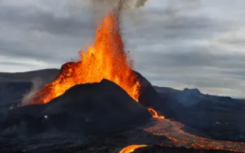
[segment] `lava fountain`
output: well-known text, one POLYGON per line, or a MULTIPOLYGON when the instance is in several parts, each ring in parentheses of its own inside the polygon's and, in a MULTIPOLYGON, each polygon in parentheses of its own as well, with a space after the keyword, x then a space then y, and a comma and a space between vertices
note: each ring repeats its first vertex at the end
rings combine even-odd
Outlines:
POLYGON ((121 87, 134 99, 138 102, 140 84, 136 80, 136 75, 133 71, 133 61, 129 58, 129 54, 124 51, 124 45, 121 34, 119 15, 119 11, 114 11, 104 18, 102 22, 98 27, 96 33, 94 44, 88 47, 87 51, 81 51, 80 54, 81 60, 77 62, 69 62, 63 66, 60 73, 54 82, 45 86, 41 91, 37 93, 31 103, 34 104, 41 104, 46 103, 55 98, 61 95, 68 89, 76 85, 80 84, 100 82, 103 78, 111 81, 117 84, 121 87))

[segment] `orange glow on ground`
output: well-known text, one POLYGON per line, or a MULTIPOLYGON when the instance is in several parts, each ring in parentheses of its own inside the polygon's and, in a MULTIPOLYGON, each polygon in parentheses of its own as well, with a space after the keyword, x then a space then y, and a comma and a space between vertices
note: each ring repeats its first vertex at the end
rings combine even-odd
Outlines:
MULTIPOLYGON (((184 125, 178 122, 169 120, 170 119, 163 119, 155 118, 157 119, 155 125, 145 129, 145 131, 157 136, 164 136, 173 141, 174 145, 170 146, 171 147, 181 147, 198 149, 213 150, 221 150, 237 152, 245 152, 245 143, 241 142, 224 141, 218 140, 214 140, 197 136, 185 132, 181 129, 185 126, 184 125)), ((157 145, 164 146, 169 146, 169 144, 161 143, 157 145)))
POLYGON ((131 145, 129 146, 128 146, 122 149, 119 153, 131 153, 135 151, 136 149, 146 147, 149 145, 131 145))

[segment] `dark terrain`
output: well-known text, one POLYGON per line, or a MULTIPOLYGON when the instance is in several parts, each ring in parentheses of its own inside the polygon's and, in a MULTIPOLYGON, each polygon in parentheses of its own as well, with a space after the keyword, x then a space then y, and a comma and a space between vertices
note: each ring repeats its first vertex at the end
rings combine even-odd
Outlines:
MULTIPOLYGON (((103 95, 99 99, 105 99, 103 105, 107 102, 106 98, 110 97, 111 101, 110 106, 115 101, 119 101, 119 104, 115 105, 110 109, 102 106, 95 100, 97 107, 92 109, 93 103, 91 106, 82 104, 73 99, 71 104, 71 97, 76 97, 77 93, 73 91, 55 99, 52 102, 42 106, 27 106, 9 111, 9 108, 14 108, 20 104, 26 94, 33 89, 33 84, 38 83, 32 80, 39 78, 41 86, 54 80, 59 72, 59 69, 48 69, 46 70, 34 71, 22 73, 0 73, 0 123, 1 135, 5 137, 0 140, 1 146, 0 152, 29 152, 96 152, 117 152, 122 148, 128 145, 135 144, 153 144, 150 147, 138 149, 136 152, 224 152, 222 151, 208 151, 155 146, 159 142, 169 142, 166 138, 154 136, 141 130, 133 125, 133 121, 138 120, 140 125, 150 117, 146 110, 135 104, 130 97, 124 94, 119 89, 114 92, 120 92, 124 96, 114 97, 109 94, 103 95), (118 120, 110 117, 115 115, 118 110, 121 118, 117 124, 120 125, 130 124, 130 126, 123 128, 116 128, 112 125, 106 132, 101 132, 99 136, 85 136, 77 138, 76 134, 68 139, 65 135, 63 140, 61 134, 68 131, 83 133, 93 133, 90 131, 98 131, 92 127, 98 128, 102 131, 104 131, 103 126, 118 120), (129 108, 115 110, 115 108, 123 107, 125 101, 129 102, 132 108, 140 108, 140 113, 129 113, 129 108), (88 124, 86 120, 81 120, 87 117, 92 118, 91 114, 97 114, 93 112, 98 112, 95 121, 102 121, 88 124), (45 115, 55 119, 47 123, 43 123, 45 115), (138 116, 141 116, 144 114, 141 123, 138 116), (100 115, 105 112, 109 112, 106 116, 100 115), (118 129, 115 131, 110 131, 113 129, 118 129), (54 134, 50 135, 47 131, 54 134), (90 110, 83 114, 86 110, 90 110), (78 126, 77 122, 81 122, 78 126), (86 129, 82 129, 86 125, 86 129), (12 138, 15 138, 14 142, 12 138)), ((156 87, 152 88, 151 84, 142 76, 138 73, 139 79, 142 85, 141 94, 139 100, 142 105, 153 108, 159 111, 166 117, 180 122, 186 125, 185 131, 198 135, 205 136, 213 139, 239 141, 245 142, 245 124, 243 116, 245 115, 245 101, 226 97, 207 95, 203 94, 197 89, 184 89, 183 91, 165 87, 156 87)), ((87 101, 86 97, 77 97, 78 101, 87 101)), ((87 92, 82 86, 79 91, 87 92)), ((96 96, 91 95, 89 99, 96 96)), ((111 88, 106 85, 106 88, 111 88)), ((100 94, 100 91, 95 92, 100 94)))

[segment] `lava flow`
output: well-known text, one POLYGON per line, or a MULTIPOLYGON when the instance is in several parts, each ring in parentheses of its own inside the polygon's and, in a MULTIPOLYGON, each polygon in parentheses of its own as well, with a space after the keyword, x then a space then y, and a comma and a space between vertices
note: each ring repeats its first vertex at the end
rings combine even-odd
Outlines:
POLYGON ((151 108, 148 108, 148 112, 149 111, 153 118, 164 119, 165 119, 165 117, 161 115, 155 110, 151 108))
MULTIPOLYGON (((173 141, 174 143, 173 147, 182 147, 199 149, 214 150, 221 150, 237 152, 245 152, 245 143, 240 142, 224 141, 218 140, 214 140, 197 136, 187 133, 186 133, 181 129, 185 126, 184 125, 175 121, 172 121, 168 119, 156 119, 156 123, 155 125, 145 129, 145 131, 146 131, 158 136, 164 136, 173 141)), ((163 146, 170 146, 163 143, 162 144, 158 144, 158 145, 163 146)))
MULTIPOLYGON (((245 152, 245 143, 241 142, 224 141, 218 140, 214 140, 197 136, 187 133, 186 133, 181 129, 185 126, 184 125, 178 122, 167 119, 162 118, 161 115, 160 115, 156 113, 154 118, 156 119, 155 121, 155 125, 145 129, 144 130, 157 136, 164 136, 171 140, 172 140, 173 144, 172 145, 164 143, 157 144, 158 146, 169 147, 181 147, 198 149, 213 150, 220 150, 236 152, 245 152)), ((122 149, 119 153, 131 153, 142 146, 147 147, 148 145, 143 144, 145 145, 131 145, 126 147, 122 149), (131 150, 129 149, 134 148, 131 150)))
POLYGON ((131 153, 135 151, 135 150, 141 148, 149 146, 147 145, 132 145, 128 146, 122 149, 119 153, 131 153))
POLYGON ((103 78, 111 81, 117 84, 121 87, 134 99, 138 102, 139 90, 139 84, 136 80, 136 75, 133 71, 133 61, 129 57, 129 56, 124 50, 124 46, 121 35, 119 16, 119 11, 115 11, 117 12, 110 13, 107 17, 103 19, 102 23, 98 27, 96 34, 95 41, 93 45, 88 47, 88 52, 80 51, 81 61, 68 63, 63 66, 60 73, 54 82, 45 86, 41 91, 36 94, 31 103, 34 104, 39 104, 46 103, 55 98, 61 95, 68 89, 76 85, 80 84, 100 82, 103 78))

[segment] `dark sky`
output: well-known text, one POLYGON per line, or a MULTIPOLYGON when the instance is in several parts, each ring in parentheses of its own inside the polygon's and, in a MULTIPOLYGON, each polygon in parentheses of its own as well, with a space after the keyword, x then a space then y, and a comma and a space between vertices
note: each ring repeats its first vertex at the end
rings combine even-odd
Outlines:
MULTIPOLYGON (((245 85, 245 9, 245 0, 148 0, 144 8, 137 10, 132 10, 124 13, 123 28, 123 34, 127 49, 131 51, 132 56, 135 60, 135 68, 145 76, 155 85, 173 87, 178 89, 198 87, 202 92, 206 93, 244 97, 245 85)), ((10 72, 23 71, 46 68, 59 68, 61 64, 72 59, 78 59, 78 53, 81 49, 86 50, 87 46, 93 43, 94 31, 96 27, 95 20, 98 16, 94 15, 90 8, 80 0, 0 0, 0 71, 10 72)))

